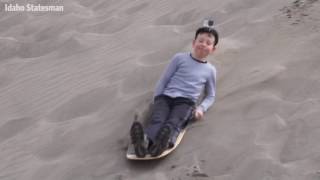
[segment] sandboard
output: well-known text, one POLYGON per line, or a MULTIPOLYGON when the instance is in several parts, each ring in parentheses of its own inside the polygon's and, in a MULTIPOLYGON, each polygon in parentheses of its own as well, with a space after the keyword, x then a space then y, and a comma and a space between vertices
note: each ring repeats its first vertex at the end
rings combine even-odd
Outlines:
POLYGON ((143 158, 137 157, 135 153, 133 144, 130 141, 128 148, 127 153, 126 155, 127 159, 132 160, 151 160, 158 159, 162 158, 166 156, 175 150, 178 146, 182 140, 184 136, 186 131, 187 131, 185 127, 179 134, 174 145, 170 148, 166 150, 161 154, 159 156, 153 157, 148 154, 144 157, 143 158))

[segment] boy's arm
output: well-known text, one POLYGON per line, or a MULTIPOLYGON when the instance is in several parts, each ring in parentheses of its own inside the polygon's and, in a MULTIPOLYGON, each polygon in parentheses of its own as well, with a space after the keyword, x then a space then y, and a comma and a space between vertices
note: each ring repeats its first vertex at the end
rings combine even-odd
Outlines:
POLYGON ((172 59, 170 63, 167 66, 164 72, 162 73, 161 77, 157 83, 153 98, 153 99, 157 96, 163 93, 164 90, 166 86, 170 80, 177 68, 178 62, 178 58, 176 54, 172 59))
POLYGON ((215 99, 216 81, 216 72, 214 68, 213 69, 212 76, 210 78, 207 82, 205 88, 206 93, 205 91, 206 96, 205 97, 201 103, 198 108, 199 109, 203 112, 206 112, 210 106, 214 103, 215 99))

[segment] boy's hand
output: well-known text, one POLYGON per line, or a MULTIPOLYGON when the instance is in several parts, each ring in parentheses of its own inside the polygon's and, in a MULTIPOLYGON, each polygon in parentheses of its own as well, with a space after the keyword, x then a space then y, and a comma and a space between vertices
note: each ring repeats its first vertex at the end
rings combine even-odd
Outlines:
POLYGON ((200 109, 198 107, 195 111, 195 119, 198 120, 202 120, 204 115, 203 111, 200 109))

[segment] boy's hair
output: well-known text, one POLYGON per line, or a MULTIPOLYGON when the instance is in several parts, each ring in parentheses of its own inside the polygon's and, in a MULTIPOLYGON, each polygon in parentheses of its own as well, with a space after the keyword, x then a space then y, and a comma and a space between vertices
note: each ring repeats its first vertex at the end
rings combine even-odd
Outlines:
POLYGON ((219 38, 218 32, 214 29, 210 27, 199 27, 201 28, 197 29, 195 36, 195 40, 199 34, 206 33, 213 35, 215 40, 214 41, 214 46, 216 46, 218 44, 219 38))

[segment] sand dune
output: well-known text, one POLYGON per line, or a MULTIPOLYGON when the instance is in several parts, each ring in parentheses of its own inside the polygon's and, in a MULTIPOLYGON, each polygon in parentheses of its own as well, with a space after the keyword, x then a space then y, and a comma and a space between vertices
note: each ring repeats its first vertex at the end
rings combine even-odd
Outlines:
POLYGON ((320 178, 319 116, 320 100, 320 50, 320 2, 316 0, 278 1, 235 0, 221 1, 206 0, 202 1, 147 1, 109 0, 31 1, 0 1, 0 154, 0 179, 47 180, 96 180, 100 179, 137 180, 151 179, 160 180, 186 180, 199 179, 222 180, 303 180, 315 180, 320 178), (217 96, 215 104, 205 115, 205 119, 192 125, 181 145, 173 154, 160 161, 142 162, 131 162, 124 159, 129 136, 129 129, 135 114, 139 114, 139 121, 146 117, 156 82, 170 59, 176 52, 189 51, 195 31, 205 17, 213 17, 221 37, 220 42, 214 55, 208 59, 218 70, 217 96), (64 12, 4 12, 5 3, 32 3, 64 5, 64 12))

